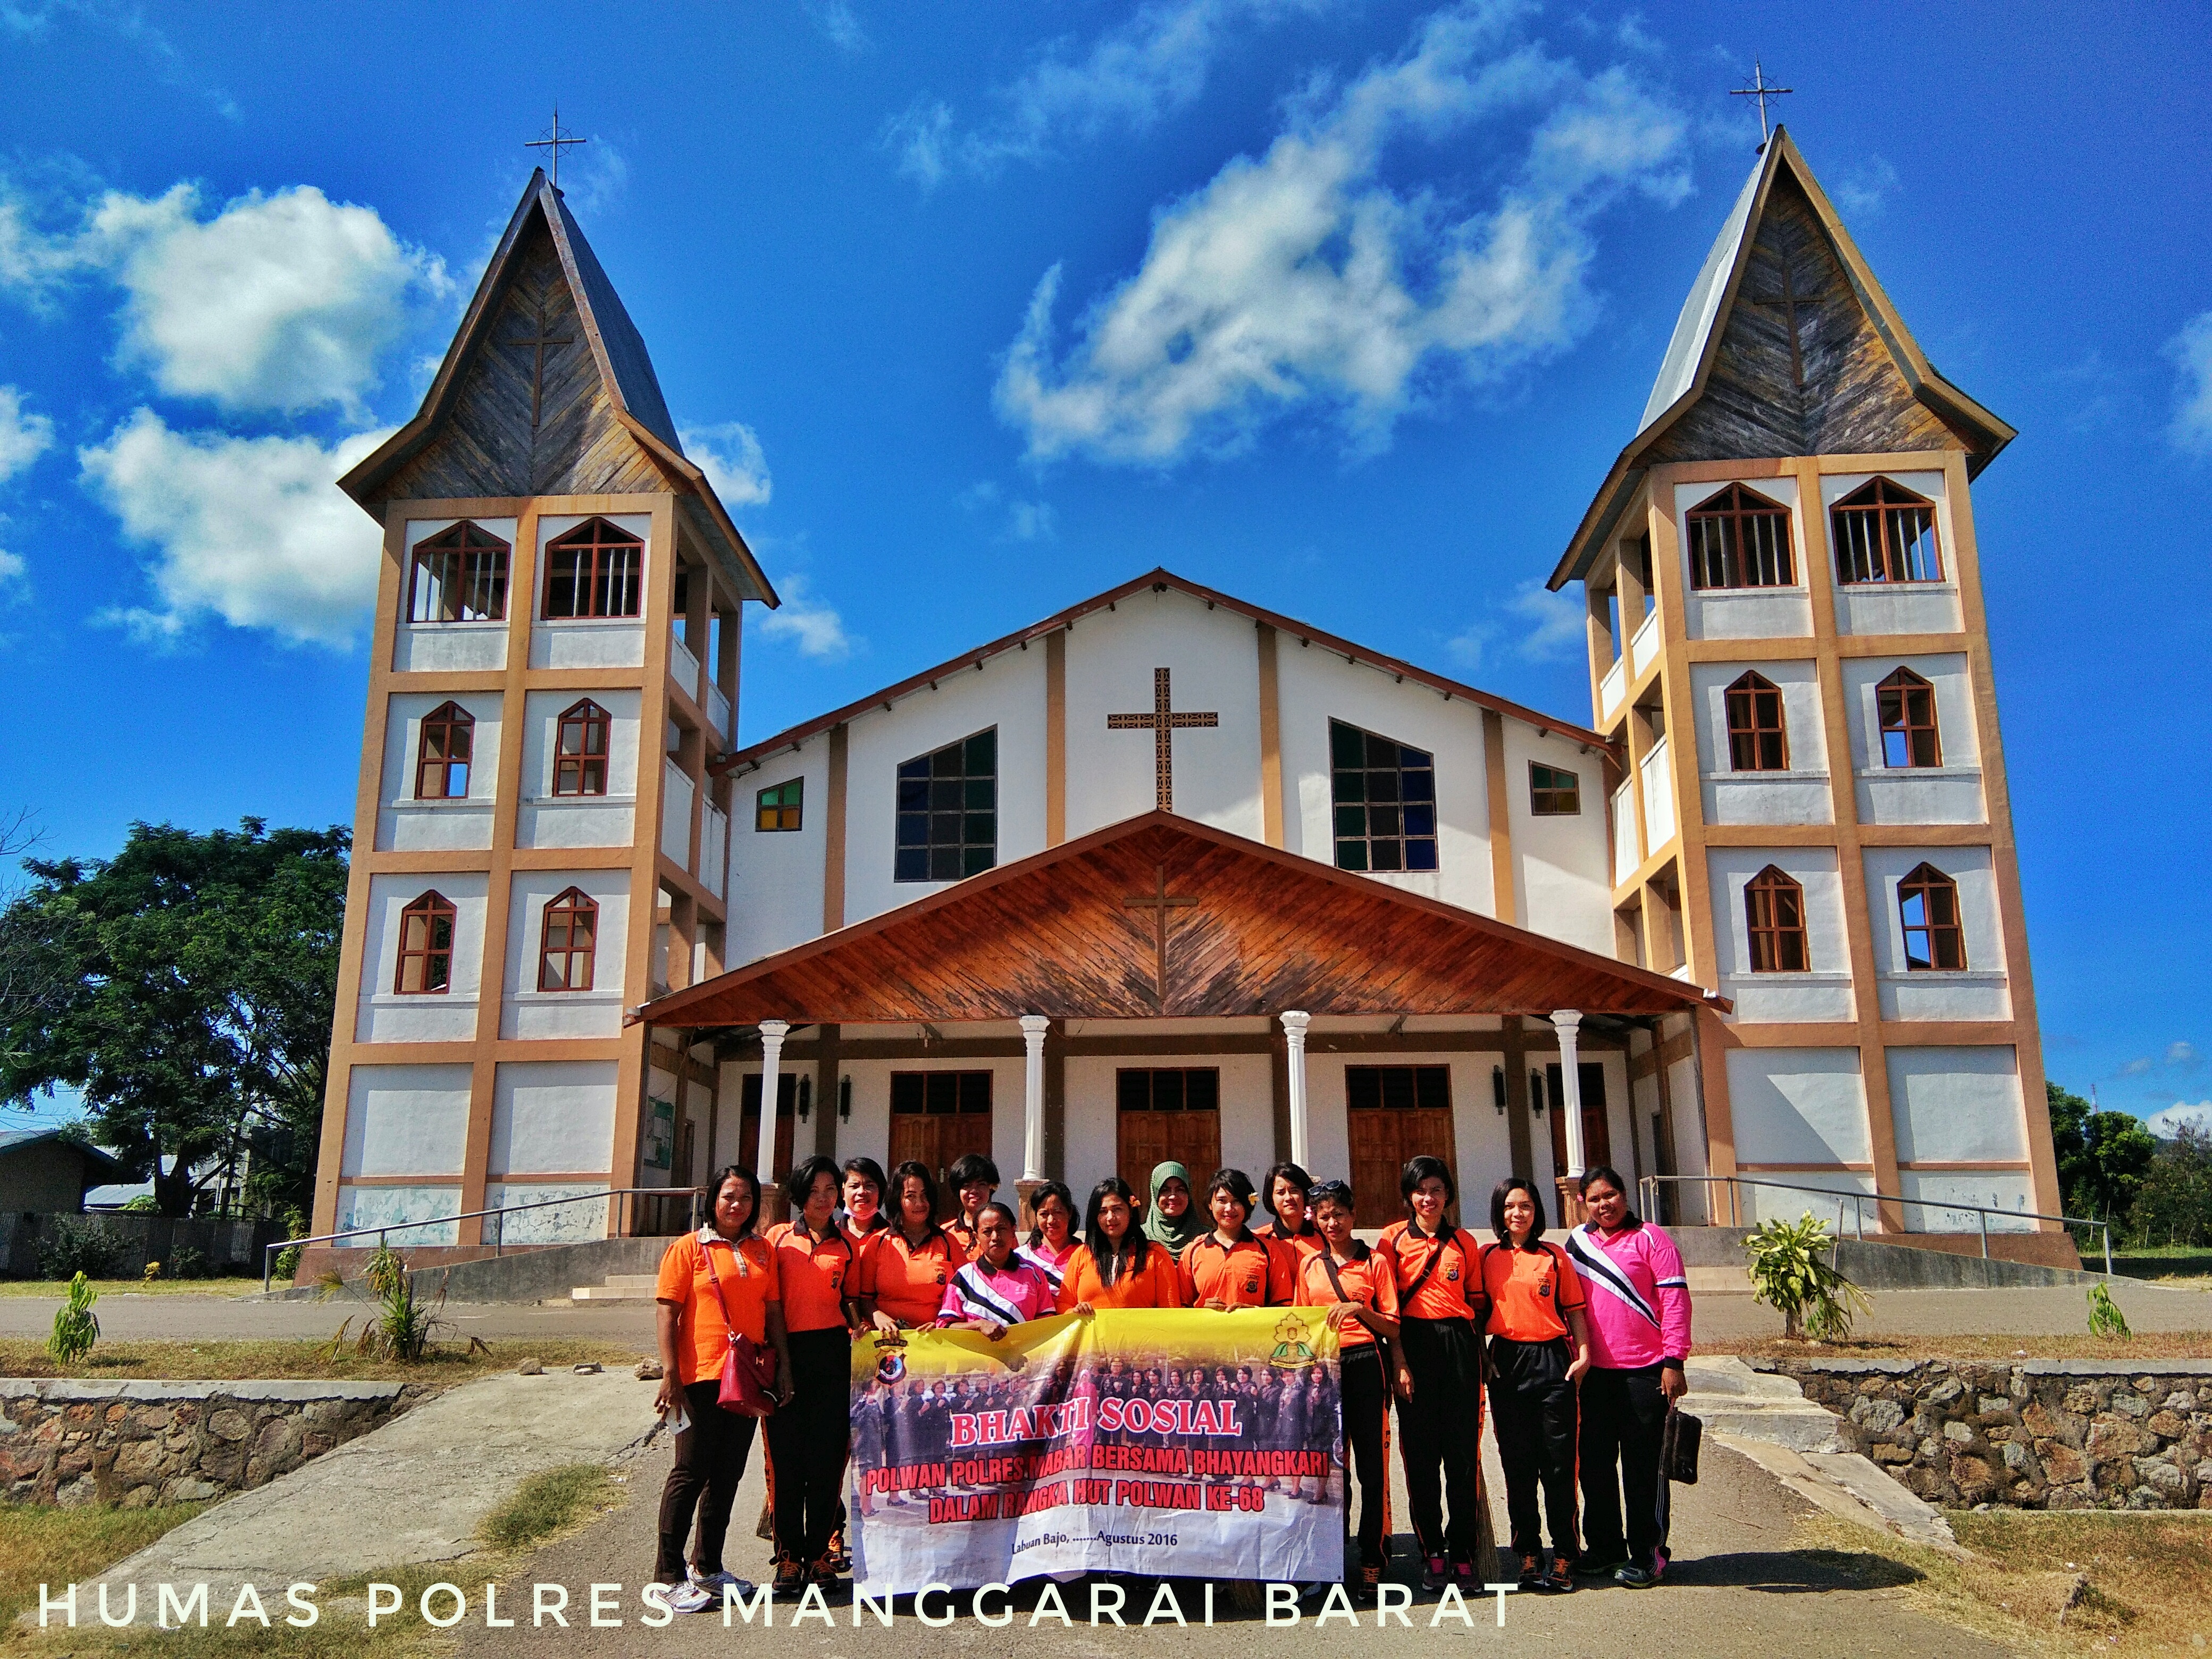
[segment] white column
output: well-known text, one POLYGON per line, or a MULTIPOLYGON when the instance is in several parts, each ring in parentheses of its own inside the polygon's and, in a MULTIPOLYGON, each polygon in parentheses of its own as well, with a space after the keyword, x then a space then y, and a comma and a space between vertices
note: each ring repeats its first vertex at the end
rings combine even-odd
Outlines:
POLYGON ((790 1029, 788 1022, 779 1019, 761 1021, 759 1028, 763 1043, 762 1108, 752 1164, 757 1179, 764 1185, 773 1179, 771 1164, 775 1146, 775 1123, 780 1092, 780 1060, 781 1048, 790 1029))
POLYGON ((1578 1176, 1584 1172, 1585 1152, 1577 1047, 1579 1022, 1582 1017, 1578 1011, 1558 1010, 1549 1016, 1558 1035, 1562 1073, 1562 1099, 1558 1109, 1563 1115, 1568 1168, 1562 1173, 1570 1177, 1578 1176))
POLYGON ((1024 1182, 1042 1182, 1044 1177, 1044 1041, 1050 1024, 1048 1018, 1030 1013, 1021 1017, 1018 1023, 1023 1033, 1025 1048, 1024 1169, 1022 1178, 1024 1182))
POLYGON ((1286 1038, 1291 1161, 1304 1167, 1310 1153, 1305 1062, 1307 1032, 1311 1016, 1304 1011, 1287 1011, 1279 1018, 1286 1038))

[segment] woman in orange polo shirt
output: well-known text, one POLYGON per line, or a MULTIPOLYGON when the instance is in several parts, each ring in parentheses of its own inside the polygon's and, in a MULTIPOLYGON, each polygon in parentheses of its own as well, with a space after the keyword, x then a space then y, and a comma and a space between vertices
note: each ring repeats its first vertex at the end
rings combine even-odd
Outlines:
POLYGON ((716 1177, 712 1215, 698 1232, 678 1238, 664 1252, 656 1284, 656 1336, 663 1374, 656 1403, 664 1418, 683 1421, 674 1437, 674 1461, 661 1497, 656 1577, 673 1609, 693 1613, 720 1603, 725 1585, 750 1595, 752 1588, 724 1571, 722 1551, 733 1500, 753 1442, 757 1419, 719 1407, 720 1380, 732 1329, 755 1343, 769 1342, 778 1356, 778 1389, 787 1398, 792 1367, 781 1310, 776 1253, 755 1236, 760 1188, 750 1170, 731 1165, 716 1177), (688 1571, 684 1556, 696 1514, 696 1544, 688 1571))
POLYGON ((1376 1253, 1391 1264, 1399 1297, 1402 1358, 1398 1419, 1411 1518, 1424 1562, 1424 1587, 1437 1589, 1453 1578, 1471 1602, 1481 1583, 1473 1558, 1482 1496, 1480 1483, 1481 1289, 1479 1241, 1447 1218, 1456 1192, 1449 1169, 1437 1158, 1421 1154, 1404 1164, 1400 1185, 1409 1216, 1383 1230, 1376 1253), (1449 1492, 1449 1522, 1444 1521, 1443 1498, 1449 1492))
POLYGON ((1322 1249, 1322 1237, 1310 1212, 1309 1193, 1316 1184, 1302 1165, 1285 1160, 1270 1168, 1261 1188, 1261 1202, 1273 1218, 1270 1222, 1253 1230, 1257 1237, 1274 1238, 1291 1246, 1297 1252, 1296 1265, 1302 1269, 1307 1257, 1322 1249))
POLYGON ((1584 1288, 1563 1249, 1540 1241, 1545 1222, 1541 1197, 1532 1182, 1514 1176, 1498 1183, 1490 1205, 1496 1243, 1482 1246, 1480 1271, 1488 1305, 1488 1385, 1521 1589, 1571 1592, 1579 1551, 1576 1497, 1578 1382, 1591 1364, 1584 1288), (1538 1495, 1540 1484, 1553 1544, 1549 1577, 1542 1568, 1538 1495))
POLYGON ((927 1327, 935 1322, 951 1276, 964 1259, 937 1224, 939 1197, 935 1178, 923 1164, 908 1160, 892 1171, 893 1221, 889 1230, 878 1234, 862 1262, 862 1310, 882 1336, 896 1339, 902 1331, 927 1327))
POLYGON ((1328 1307, 1328 1322, 1339 1334, 1340 1395, 1348 1486, 1344 1510, 1347 1569, 1353 1559, 1350 1477, 1356 1473, 1360 1493, 1357 1584, 1370 1593, 1379 1587, 1387 1558, 1385 1531, 1388 1476, 1386 1431, 1395 1368, 1389 1345, 1400 1334, 1396 1285, 1386 1262, 1354 1237, 1355 1203, 1352 1188, 1341 1181, 1328 1181, 1311 1188, 1310 1205, 1322 1247, 1300 1259, 1299 1304, 1328 1307))
POLYGON ((1059 1311, 1088 1316, 1098 1308, 1178 1308, 1184 1305, 1177 1264, 1166 1249, 1150 1239, 1138 1225, 1133 1189, 1116 1176, 1099 1181, 1087 1201, 1084 1243, 1066 1262, 1059 1297, 1059 1311))
POLYGON ((1287 1242, 1255 1236, 1248 1225, 1254 1190, 1249 1177, 1240 1170, 1227 1167, 1214 1173, 1205 1196, 1216 1228, 1186 1246, 1181 1259, 1182 1291, 1187 1305, 1223 1310, 1245 1307, 1291 1305, 1296 1296, 1296 1253, 1287 1242))
POLYGON ((827 1583, 837 1576, 830 1544, 840 1522, 842 1477, 848 1448, 852 1307, 858 1307, 857 1249, 838 1224, 836 1212, 842 1192, 841 1172, 832 1159, 817 1154, 793 1170, 789 1189, 801 1202, 800 1218, 770 1229, 767 1241, 775 1249, 793 1370, 791 1400, 767 1421, 776 1558, 775 1595, 797 1596, 810 1578, 827 1583))

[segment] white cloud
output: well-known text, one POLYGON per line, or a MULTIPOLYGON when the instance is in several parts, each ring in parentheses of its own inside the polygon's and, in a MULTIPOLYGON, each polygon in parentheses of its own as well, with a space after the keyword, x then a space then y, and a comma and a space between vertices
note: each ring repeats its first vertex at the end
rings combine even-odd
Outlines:
POLYGON ((867 50, 872 43, 848 0, 811 0, 806 9, 810 16, 828 40, 841 51, 854 54, 867 50))
MULTIPOLYGON (((879 139, 880 147, 896 153, 898 174, 915 179, 926 192, 934 189, 944 176, 953 113, 948 105, 924 97, 917 98, 905 111, 886 121, 879 139)), ((0 244, 0 254, 4 254, 4 244, 0 244)))
POLYGON ((781 608, 767 612, 759 625, 763 634, 769 638, 792 641, 802 655, 828 662, 842 661, 852 654, 859 642, 848 633, 838 611, 811 595, 808 578, 795 574, 774 579, 774 584, 782 601, 781 608))
POLYGON ((2166 350, 2180 369, 2179 407, 2169 434, 2179 447, 2197 455, 2212 457, 2212 310, 2194 317, 2169 343, 2166 350))
POLYGON ((27 565, 22 556, 0 548, 0 592, 15 588, 20 584, 27 585, 27 565))
POLYGON ((1581 603, 1569 592, 1549 592, 1540 580, 1531 579, 1522 582, 1499 607, 1504 617, 1478 619, 1449 641, 1447 648, 1470 672, 1480 667, 1492 647, 1503 643, 1515 655, 1529 661, 1552 661, 1583 644, 1584 615, 1581 603))
POLYGON ((627 191, 630 172, 625 153, 610 138, 597 133, 591 135, 583 148, 571 153, 564 167, 564 181, 560 187, 573 210, 588 216, 604 211, 627 191))
POLYGON ((156 198, 110 190, 87 206, 77 228, 50 234, 37 228, 18 195, 0 202, 0 278, 33 305, 47 301, 62 282, 82 273, 104 276, 124 291, 122 361, 147 369, 165 394, 208 398, 227 410, 294 412, 330 404, 358 417, 363 393, 376 384, 378 359, 405 333, 415 300, 446 295, 451 282, 437 257, 401 244, 371 207, 331 202, 314 185, 296 185, 267 195, 253 191, 204 217, 197 186, 180 183, 156 198))
POLYGON ((2146 1074, 2154 1068, 2154 1062, 2146 1057, 2137 1057, 2126 1062, 2120 1067, 2118 1075, 2125 1077, 2146 1074))
POLYGON ((53 432, 52 421, 45 416, 25 410, 21 390, 11 386, 0 386, 0 482, 4 482, 26 468, 52 445, 53 432))
POLYGON ((976 174, 988 174, 1009 161, 1042 161, 1066 141, 1093 141, 1107 131, 1141 132, 1200 97, 1215 62, 1240 27, 1327 10, 1335 0, 1154 0, 1085 45, 1068 37, 1047 45, 1022 74, 992 94, 999 112, 989 122, 952 140, 953 111, 941 102, 921 100, 893 124, 901 127, 901 172, 932 189, 951 156, 976 174))
POLYGON ((2166 1052, 2166 1061, 2168 1066, 2185 1068, 2196 1065, 2200 1056, 2191 1042, 2185 1041, 2177 1041, 2171 1043, 2166 1052))
POLYGON ((742 422, 731 422, 696 428, 679 428, 678 436, 685 454, 704 471, 726 508, 768 503, 771 497, 772 480, 761 444, 754 430, 742 422))
POLYGON ((374 605, 381 550, 378 525, 336 488, 333 481, 385 440, 387 432, 361 433, 327 448, 312 439, 176 432, 142 406, 100 445, 79 450, 83 483, 116 514, 128 536, 154 550, 147 571, 160 601, 157 607, 120 609, 104 617, 153 641, 173 641, 209 612, 237 627, 268 629, 290 641, 342 647, 349 643, 374 605))
POLYGON ((2182 1127, 2189 1127, 2203 1135, 2212 1135, 2212 1099, 2193 1103, 2181 1103, 2168 1106, 2144 1118, 2144 1125, 2152 1133, 2163 1139, 2173 1138, 2182 1127))
POLYGON ((1331 98, 1325 88, 1303 99, 1264 155, 1233 159, 1204 187, 1158 211, 1142 266, 1086 312, 1066 356, 1054 356, 1053 317, 1061 269, 1044 273, 994 392, 1000 415, 1024 433, 1035 459, 1080 452, 1103 460, 1169 466, 1196 450, 1231 451, 1279 414, 1310 403, 1334 415, 1355 450, 1386 446, 1395 421, 1423 398, 1426 377, 1450 373, 1480 383, 1565 347, 1589 326, 1595 307, 1584 284, 1593 217, 1626 189, 1672 203, 1687 191, 1683 119, 1619 67, 1592 76, 1512 35, 1516 10, 1503 3, 1461 5, 1427 18, 1398 60, 1373 67, 1331 98), (1454 218, 1429 191, 1400 191, 1380 176, 1388 146, 1405 136, 1441 141, 1485 118, 1518 115, 1534 122, 1513 177, 1488 209, 1454 218))
POLYGON ((1900 186, 1900 178, 1894 166, 1879 155, 1871 155, 1840 173, 1832 194, 1837 205, 1847 216, 1869 218, 1879 215, 1888 197, 1900 186))
POLYGON ((998 539, 1004 541, 1036 541, 1057 539, 1055 510, 1048 502, 1005 496, 997 483, 984 479, 962 491, 957 498, 961 507, 972 514, 1004 507, 1004 517, 998 539))

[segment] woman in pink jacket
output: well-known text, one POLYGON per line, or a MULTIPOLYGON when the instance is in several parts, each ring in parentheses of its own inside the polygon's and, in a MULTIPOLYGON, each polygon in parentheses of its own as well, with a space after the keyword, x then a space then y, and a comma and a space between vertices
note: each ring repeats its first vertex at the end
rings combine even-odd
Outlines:
POLYGON ((1611 1571, 1616 1583, 1644 1589, 1658 1583, 1667 1561, 1660 1518, 1662 1444, 1668 1408, 1686 1391, 1684 1367, 1691 1339, 1691 1308, 1685 1271, 1677 1247, 1661 1228, 1639 1219, 1627 1206, 1625 1182, 1616 1170, 1601 1165, 1581 1176, 1581 1188, 1589 1220, 1571 1232, 1565 1249, 1586 1288, 1592 1364, 1581 1385, 1578 1457, 1583 1518, 1583 1573, 1611 1571))

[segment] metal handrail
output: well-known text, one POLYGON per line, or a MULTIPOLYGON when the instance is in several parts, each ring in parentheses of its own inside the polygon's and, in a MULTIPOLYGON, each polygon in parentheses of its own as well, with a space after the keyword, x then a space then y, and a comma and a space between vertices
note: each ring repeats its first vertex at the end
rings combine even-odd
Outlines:
MULTIPOLYGON (((421 1219, 383 1224, 281 1241, 264 1246, 263 1293, 270 1290, 274 1253, 296 1246, 375 1234, 382 1248, 390 1231, 407 1231, 466 1219, 505 1215, 508 1213, 642 1194, 664 1198, 685 1194, 691 1200, 690 1225, 698 1224, 699 1202, 706 1189, 668 1187, 612 1188, 421 1219)), ((503 1256, 503 1219, 493 1241, 495 1255, 503 1256)))
POLYGON ((1741 1226, 1741 1188, 1752 1187, 1809 1194, 1837 1201, 1837 1237, 1843 1237, 1844 1205, 1851 1206, 1856 1238, 1865 1241, 1863 1207, 1868 1203, 1918 1206, 1924 1210, 1978 1212, 1982 1259, 1989 1259, 1989 1218, 1990 1215, 2023 1219, 2057 1221, 2064 1225, 2101 1229, 2106 1276, 2113 1275, 2110 1221, 1978 1205, 1964 1201, 1916 1200, 1897 1194, 1858 1192, 1734 1176, 1650 1174, 1642 1176, 1639 1184, 1646 1210, 1656 1213, 1660 1182, 1698 1183, 1707 1188, 1705 1207, 1709 1219, 1715 1212, 1710 1188, 1713 1182, 1725 1183, 1729 1192, 1729 1224, 1741 1226))

